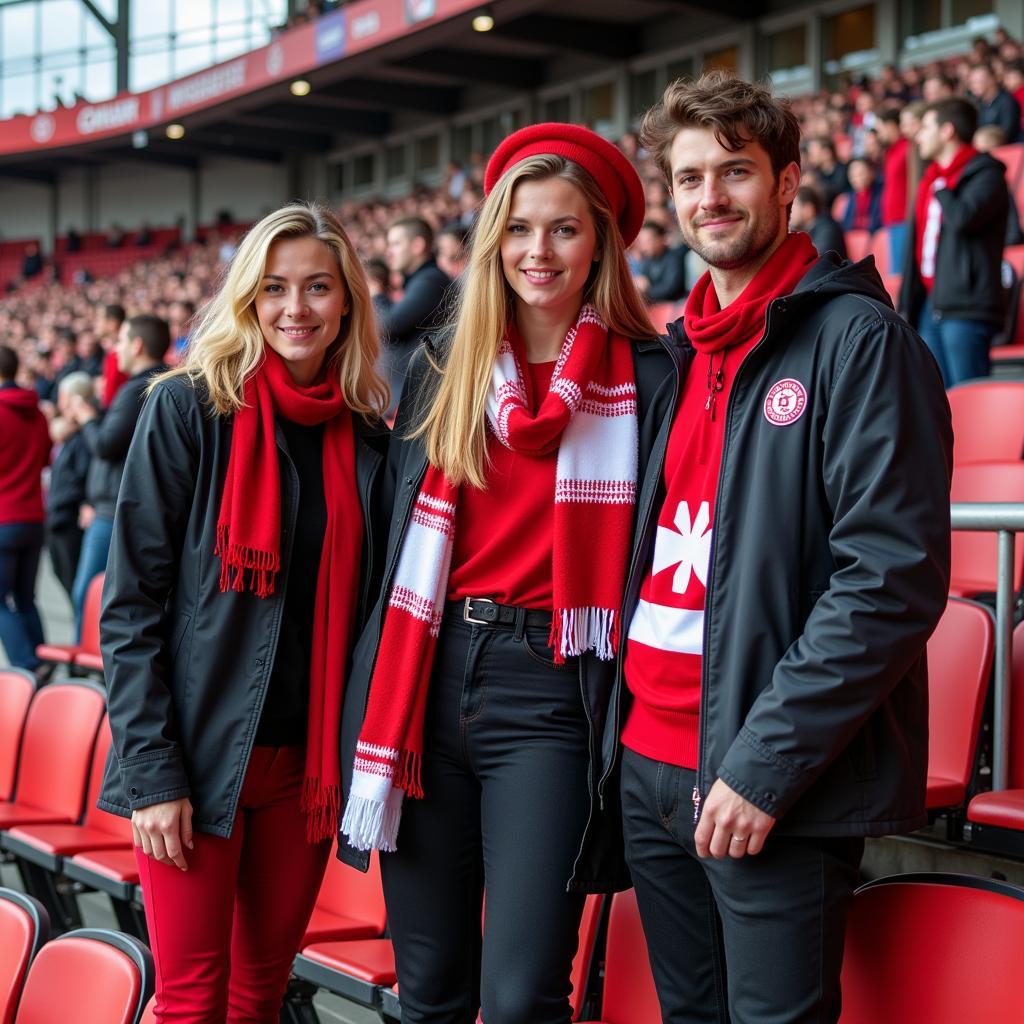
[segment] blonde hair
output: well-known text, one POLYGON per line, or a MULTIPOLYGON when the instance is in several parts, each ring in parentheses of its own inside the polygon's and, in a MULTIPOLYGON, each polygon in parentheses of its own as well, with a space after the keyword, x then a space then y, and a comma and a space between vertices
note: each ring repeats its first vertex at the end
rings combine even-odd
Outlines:
POLYGON ((349 311, 342 317, 339 335, 327 350, 325 361, 329 373, 336 374, 347 406, 367 418, 379 416, 389 403, 388 386, 375 369, 380 348, 377 327, 364 270, 338 218, 327 206, 318 202, 293 202, 264 217, 244 236, 225 274, 221 287, 202 312, 182 366, 156 379, 150 389, 167 377, 182 375, 205 384, 210 405, 222 416, 237 412, 244 406, 244 381, 262 362, 265 342, 254 307, 272 244, 281 239, 316 238, 334 254, 349 300, 349 311))
POLYGON ((505 277, 499 252, 516 188, 521 182, 557 177, 575 184, 587 201, 595 223, 597 260, 584 290, 583 301, 592 303, 611 331, 634 340, 657 335, 632 281, 622 238, 606 199, 593 178, 579 165, 563 157, 548 154, 531 157, 514 166, 498 182, 483 204, 473 236, 464 289, 457 303, 445 364, 434 368, 440 373, 428 408, 417 410, 423 417, 410 436, 424 436, 428 458, 454 484, 468 483, 483 489, 488 462, 485 408, 498 348, 515 308, 514 294, 505 277))

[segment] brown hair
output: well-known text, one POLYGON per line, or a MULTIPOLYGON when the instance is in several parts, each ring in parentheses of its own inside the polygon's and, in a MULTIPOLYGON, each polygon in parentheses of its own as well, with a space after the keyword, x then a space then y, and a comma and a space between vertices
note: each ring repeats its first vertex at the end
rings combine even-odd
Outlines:
POLYGON ((670 149, 677 132, 686 127, 711 128, 720 144, 730 151, 737 151, 750 142, 758 142, 769 156, 776 177, 791 163, 800 163, 800 129, 798 121, 786 101, 775 98, 766 86, 745 81, 729 71, 713 70, 705 73, 697 80, 679 79, 669 84, 661 100, 644 117, 639 134, 640 144, 652 154, 659 169, 671 185, 670 149))

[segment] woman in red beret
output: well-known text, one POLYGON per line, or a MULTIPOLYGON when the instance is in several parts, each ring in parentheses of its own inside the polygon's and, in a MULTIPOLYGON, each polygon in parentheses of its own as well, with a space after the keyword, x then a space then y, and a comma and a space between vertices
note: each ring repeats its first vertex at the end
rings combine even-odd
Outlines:
POLYGON ((601 759, 620 636, 638 473, 654 440, 646 426, 648 409, 671 402, 671 357, 657 338, 631 280, 625 253, 643 221, 644 193, 635 169, 613 145, 578 125, 544 124, 510 135, 491 158, 464 287, 451 329, 428 341, 412 361, 389 457, 397 488, 382 597, 356 650, 343 718, 344 812, 339 857, 363 867, 370 849, 379 849, 405 1023, 472 1024, 481 1006, 487 1024, 569 1024, 571 967, 585 892, 614 890, 630 884, 622 863, 617 784, 601 759))

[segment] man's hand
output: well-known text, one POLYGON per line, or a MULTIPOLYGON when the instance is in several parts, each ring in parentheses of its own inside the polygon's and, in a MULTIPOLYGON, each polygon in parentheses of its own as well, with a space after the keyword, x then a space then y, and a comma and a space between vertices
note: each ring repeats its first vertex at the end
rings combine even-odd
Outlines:
POLYGON ((694 835, 697 853, 702 858, 709 856, 720 859, 727 855, 735 859, 759 853, 769 832, 777 820, 742 797, 719 779, 713 785, 703 803, 699 822, 694 835))
POLYGON ((193 850, 192 806, 188 797, 161 803, 133 811, 131 818, 134 844, 146 854, 161 863, 187 871, 187 865, 184 855, 185 848, 193 850))
POLYGON ((81 426, 97 417, 97 412, 95 407, 87 400, 83 396, 76 394, 68 395, 67 406, 68 416, 81 426))
POLYGON ((79 509, 78 524, 80 529, 84 531, 95 521, 96 512, 93 506, 86 504, 82 504, 79 509))

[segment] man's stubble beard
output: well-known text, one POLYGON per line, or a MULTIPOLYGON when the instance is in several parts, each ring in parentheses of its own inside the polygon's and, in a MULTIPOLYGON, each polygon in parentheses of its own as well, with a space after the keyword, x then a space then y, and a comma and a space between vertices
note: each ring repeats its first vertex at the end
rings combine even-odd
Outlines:
POLYGON ((756 260, 773 244, 779 233, 782 212, 779 208, 773 222, 767 220, 762 222, 761 227, 748 223, 738 238, 729 242, 713 243, 705 243, 701 241, 697 229, 692 233, 681 225, 681 233, 686 244, 710 266, 723 270, 731 270, 740 268, 756 260))

